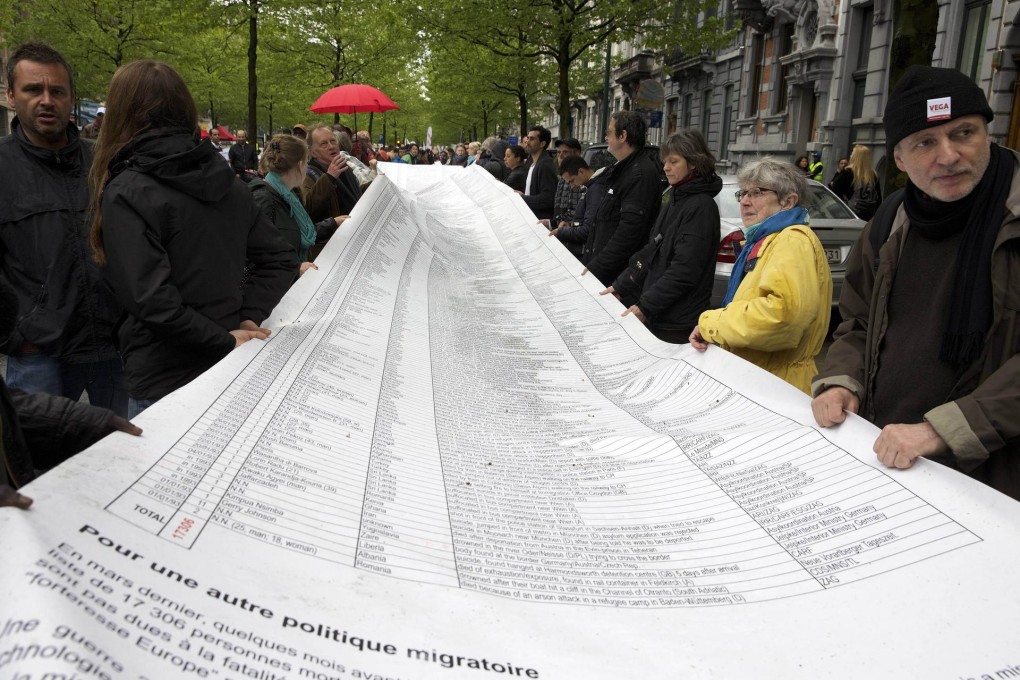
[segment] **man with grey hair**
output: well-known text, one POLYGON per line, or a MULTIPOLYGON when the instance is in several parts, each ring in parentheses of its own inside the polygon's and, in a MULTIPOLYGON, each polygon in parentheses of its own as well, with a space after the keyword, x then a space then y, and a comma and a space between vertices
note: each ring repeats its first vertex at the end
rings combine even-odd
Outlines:
POLYGON ((120 359, 112 339, 112 330, 120 312, 100 278, 97 266, 89 256, 89 192, 85 181, 92 162, 91 145, 81 142, 77 128, 69 120, 75 94, 71 68, 59 52, 42 43, 26 43, 14 49, 6 65, 7 98, 16 112, 11 134, 0 140, 0 277, 10 284, 18 304, 11 331, 0 338, 7 361, 7 385, 32 393, 43 392, 76 400, 87 390, 90 402, 126 417, 128 398, 120 359))
POLYGON ((505 179, 509 172, 503 160, 503 156, 508 145, 496 136, 490 136, 481 142, 479 156, 476 163, 487 170, 492 174, 494 178, 501 182, 505 179))
POLYGON ((847 413, 858 413, 883 429, 873 447, 883 465, 907 469, 923 456, 959 470, 1020 500, 1020 249, 1020 154, 993 144, 986 128, 993 115, 983 92, 969 77, 954 69, 913 66, 906 71, 890 95, 884 117, 887 144, 897 167, 909 176, 904 189, 887 197, 851 252, 840 303, 844 321, 837 330, 824 367, 814 383, 812 408, 817 423, 825 428, 843 422, 847 413))
POLYGON ((333 131, 321 124, 316 124, 310 129, 307 140, 311 152, 311 156, 302 188, 302 197, 303 203, 313 222, 349 214, 362 194, 341 152, 333 131))

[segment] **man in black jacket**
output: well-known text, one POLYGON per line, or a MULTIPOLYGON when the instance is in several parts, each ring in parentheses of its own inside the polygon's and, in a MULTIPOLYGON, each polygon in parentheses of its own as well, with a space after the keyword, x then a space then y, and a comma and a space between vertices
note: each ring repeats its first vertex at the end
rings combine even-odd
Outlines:
POLYGON ((540 126, 533 126, 522 141, 524 147, 530 157, 529 168, 524 191, 519 193, 523 193, 523 199, 539 220, 551 220, 553 216, 554 203, 557 181, 554 164, 546 152, 551 140, 550 130, 540 126))
MULTIPOLYGON (((0 379, 0 507, 11 506, 26 509, 33 501, 15 491, 36 477, 36 470, 53 467, 113 431, 122 431, 138 436, 142 430, 107 409, 49 394, 28 394, 16 389, 9 389, 0 379)), ((14 331, 18 313, 16 294, 0 276, 0 339, 5 339, 14 331)))
POLYGON ((579 261, 586 263, 582 256, 582 249, 592 229, 605 189, 602 180, 605 173, 603 168, 594 173, 582 156, 578 155, 565 159, 560 165, 561 179, 580 193, 580 199, 574 209, 573 220, 569 222, 561 222, 559 226, 551 230, 550 236, 556 236, 579 261))
POLYGON ((607 130, 606 139, 609 151, 618 161, 606 171, 605 181, 606 193, 601 202, 594 226, 589 235, 581 255, 588 262, 584 273, 591 272, 607 288, 627 266, 631 256, 647 242, 651 227, 657 217, 661 194, 657 168, 644 152, 647 124, 640 114, 632 111, 619 111, 612 116, 607 130))
POLYGON ((311 129, 307 140, 311 154, 302 188, 302 201, 311 219, 315 222, 350 214, 361 195, 361 190, 340 151, 339 146, 331 130, 320 124, 315 124, 311 129))
POLYGON ((120 359, 112 341, 112 329, 118 315, 117 306, 101 284, 97 267, 88 257, 89 199, 86 177, 92 160, 91 147, 80 140, 77 129, 69 120, 74 98, 74 86, 70 67, 58 51, 39 43, 27 43, 15 49, 6 65, 7 97, 17 112, 10 135, 0 140, 0 274, 10 283, 18 303, 18 320, 1 350, 8 355, 7 384, 30 393, 44 392, 76 400, 87 390, 90 403, 110 409, 123 416, 127 414, 127 396, 120 359))
POLYGON ((258 156, 254 146, 248 143, 245 130, 237 130, 236 135, 236 141, 230 148, 228 152, 228 159, 236 175, 246 183, 257 177, 258 156))
POLYGON ((580 142, 575 138, 565 138, 557 141, 556 148, 557 159, 560 175, 557 184, 554 201, 554 218, 550 225, 550 229, 575 221, 575 210, 582 194, 581 189, 574 187, 562 177, 563 163, 569 158, 581 156, 582 150, 580 142))

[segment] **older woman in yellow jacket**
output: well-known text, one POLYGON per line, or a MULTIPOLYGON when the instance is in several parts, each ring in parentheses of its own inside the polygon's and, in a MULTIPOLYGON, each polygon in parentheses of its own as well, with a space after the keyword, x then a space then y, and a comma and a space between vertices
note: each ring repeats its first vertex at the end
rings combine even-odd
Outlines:
POLYGON ((783 379, 810 395, 810 381, 817 372, 815 362, 828 330, 831 310, 832 280, 824 250, 808 224, 810 215, 799 204, 807 189, 803 174, 789 163, 768 157, 749 163, 737 173, 740 189, 736 193, 740 205, 746 240, 734 266, 723 308, 704 312, 690 337, 691 346, 703 352, 710 343, 717 344, 783 379))

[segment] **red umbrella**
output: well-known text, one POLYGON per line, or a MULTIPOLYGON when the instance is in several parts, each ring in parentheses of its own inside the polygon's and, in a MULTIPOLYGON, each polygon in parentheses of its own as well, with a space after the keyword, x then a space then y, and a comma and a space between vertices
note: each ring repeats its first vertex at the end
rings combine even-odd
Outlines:
MULTIPOLYGON (((216 128, 219 132, 221 141, 235 141, 237 138, 222 126, 218 126, 216 128)), ((201 130, 201 136, 203 139, 207 137, 209 133, 205 130, 201 130)))
POLYGON ((368 85, 360 84, 349 84, 332 88, 321 96, 309 109, 314 113, 342 113, 351 114, 371 112, 381 112, 400 108, 389 97, 379 90, 368 85))
POLYGON ((381 112, 400 108, 385 94, 372 86, 361 84, 348 84, 335 87, 320 96, 310 109, 314 113, 353 113, 355 117, 355 128, 357 128, 356 117, 358 112, 366 113, 381 112))

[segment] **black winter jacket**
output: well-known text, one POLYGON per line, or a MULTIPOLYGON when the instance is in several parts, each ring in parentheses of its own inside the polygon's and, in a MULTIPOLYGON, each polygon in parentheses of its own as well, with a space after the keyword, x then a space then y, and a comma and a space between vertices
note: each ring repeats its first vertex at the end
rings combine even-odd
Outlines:
POLYGON ((114 430, 110 422, 112 411, 61 397, 41 393, 29 394, 10 388, 0 380, 0 457, 2 461, 0 468, 0 483, 18 488, 35 479, 35 469, 47 469, 55 466, 97 441, 114 430))
POLYGON ((720 221, 717 203, 713 199, 722 189, 722 180, 714 175, 709 178, 699 178, 666 191, 667 202, 650 233, 649 244, 654 243, 659 234, 663 236, 655 253, 647 263, 647 273, 636 272, 634 263, 613 282, 614 289, 628 305, 636 303, 646 317, 649 328, 653 331, 691 331, 697 325, 700 314, 709 308, 715 273, 715 259, 720 240, 720 221), (632 284, 643 276, 643 283, 638 287, 632 284))
POLYGON ((585 186, 581 197, 574 210, 574 220, 570 226, 557 228, 557 237, 577 259, 586 264, 583 258, 583 248, 593 227, 598 210, 606 190, 603 180, 604 169, 599 169, 591 178, 585 186))
MULTIPOLYGON (((264 180, 259 178, 251 181, 248 185, 256 204, 294 250, 295 254, 300 253, 301 245, 301 234, 300 227, 290 212, 290 207, 285 198, 278 193, 276 189, 264 180)), ((316 223, 316 243, 325 243, 337 229, 335 218, 330 217, 316 223)))
POLYGON ((507 177, 503 181, 507 186, 516 191, 525 191, 527 172, 527 166, 521 165, 514 169, 509 171, 507 177))
POLYGON ((253 145, 247 142, 233 144, 228 151, 228 158, 231 166, 237 176, 241 177, 256 171, 258 163, 258 155, 253 145))
POLYGON ((509 172, 503 162, 501 157, 498 158, 488 151, 481 151, 479 157, 476 161, 476 164, 485 169, 496 179, 502 182, 506 177, 509 172))
POLYGON ((57 152, 33 146, 29 143, 15 117, 12 134, 0 140, 0 273, 15 291, 19 309, 16 327, 0 350, 7 354, 17 354, 24 343, 31 343, 48 355, 72 362, 90 362, 117 358, 112 329, 119 314, 115 302, 102 284, 98 268, 89 256, 88 239, 90 225, 89 196, 86 178, 92 159, 91 146, 80 140, 75 126, 68 125, 69 144, 57 152))
POLYGON ((538 219, 553 219, 554 202, 557 182, 554 165, 551 158, 543 152, 531 173, 530 194, 523 196, 525 202, 538 219))
POLYGON ((628 265, 629 258, 647 242, 650 230, 657 217, 661 194, 657 168, 654 163, 642 149, 635 149, 632 153, 607 170, 605 179, 606 193, 601 202, 594 226, 582 251, 582 259, 587 261, 588 270, 604 285, 609 286, 628 265))
POLYGON ((158 399, 192 380, 233 350, 236 342, 229 332, 246 320, 261 323, 285 293, 298 271, 297 255, 255 205, 248 188, 236 178, 211 145, 202 143, 190 132, 170 130, 143 134, 130 142, 110 163, 111 176, 102 197, 104 239, 107 262, 102 274, 126 312, 117 331, 130 395, 137 399, 158 399), (247 260, 252 273, 242 290, 242 274, 247 260))

